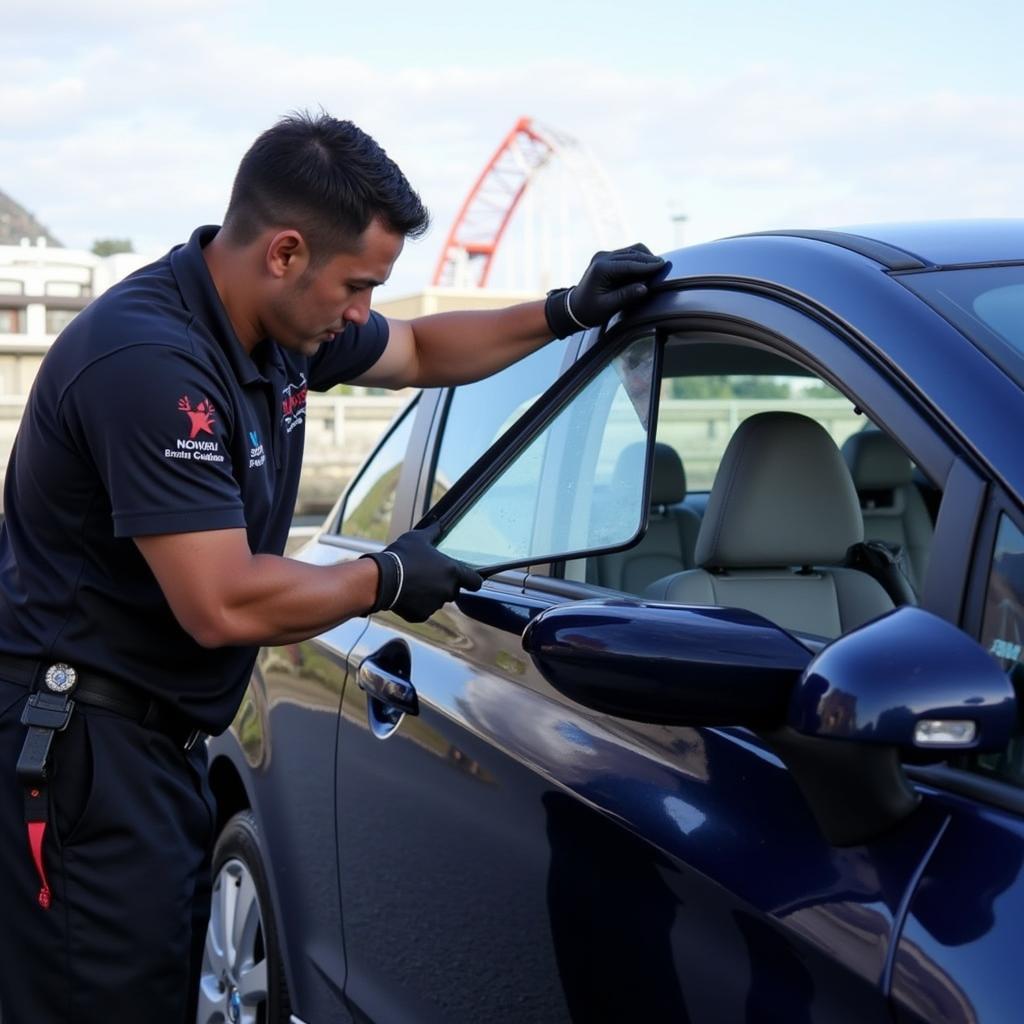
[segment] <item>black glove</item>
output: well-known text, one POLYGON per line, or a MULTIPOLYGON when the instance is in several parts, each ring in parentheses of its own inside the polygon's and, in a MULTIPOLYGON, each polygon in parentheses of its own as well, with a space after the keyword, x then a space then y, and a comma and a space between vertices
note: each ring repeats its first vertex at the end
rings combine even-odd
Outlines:
POLYGON ((648 288, 646 281, 666 265, 663 259, 653 255, 645 245, 638 243, 630 247, 595 254, 577 287, 550 292, 545 305, 546 320, 555 337, 564 338, 582 329, 604 323, 627 304, 646 295, 648 288))
POLYGON ((441 531, 438 523, 428 527, 407 532, 381 551, 360 556, 373 560, 379 568, 379 579, 375 603, 369 613, 390 609, 409 622, 422 622, 458 594, 460 589, 479 590, 483 581, 481 576, 465 563, 449 558, 431 545, 441 531))

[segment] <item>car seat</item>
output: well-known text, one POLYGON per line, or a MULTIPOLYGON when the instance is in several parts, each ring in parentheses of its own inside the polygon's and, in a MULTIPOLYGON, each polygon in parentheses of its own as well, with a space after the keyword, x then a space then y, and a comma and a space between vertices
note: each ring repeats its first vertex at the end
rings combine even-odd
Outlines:
MULTIPOLYGON (((597 577, 591 581, 603 586, 633 594, 640 594, 648 584, 662 576, 695 566, 694 556, 701 516, 681 504, 686 496, 686 478, 682 461, 674 448, 664 443, 655 443, 652 467, 651 496, 647 530, 642 540, 628 550, 610 554, 594 559, 597 577)), ((613 472, 616 478, 636 480, 635 463, 646 456, 646 444, 639 442, 622 449, 613 472)))
POLYGON ((919 594, 925 577, 933 535, 933 526, 922 496, 913 482, 913 467, 910 458, 887 434, 876 428, 869 428, 851 435, 842 446, 842 454, 849 467, 860 502, 866 540, 878 540, 905 553, 904 568, 915 591, 919 594))
POLYGON ((646 597, 681 604, 709 604, 737 607, 757 612, 784 628, 832 638, 895 607, 881 585, 868 574, 841 566, 850 547, 864 538, 857 493, 842 454, 826 431, 809 417, 789 412, 766 412, 744 419, 731 439, 717 473, 698 536, 695 559, 700 568, 670 575, 647 586, 646 597))

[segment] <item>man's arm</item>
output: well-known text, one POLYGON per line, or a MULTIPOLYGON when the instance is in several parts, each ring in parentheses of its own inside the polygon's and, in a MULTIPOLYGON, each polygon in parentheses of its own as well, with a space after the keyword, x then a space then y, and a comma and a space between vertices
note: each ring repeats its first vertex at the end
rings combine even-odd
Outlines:
POLYGON ((251 553, 244 528, 136 537, 135 542, 146 560, 179 624, 203 647, 264 646, 300 642, 352 616, 389 608, 409 621, 423 621, 463 588, 477 590, 483 581, 475 571, 432 548, 437 527, 405 533, 384 549, 348 562, 330 566, 310 565, 290 558, 251 553))
POLYGON ((387 346, 377 363, 352 383, 392 388, 455 385, 482 379, 519 360, 552 339, 552 332, 544 316, 544 301, 537 301, 494 310, 446 312, 422 317, 409 321, 388 319, 389 336, 387 346))
POLYGON ((315 566, 284 557, 251 553, 244 528, 139 537, 135 539, 180 625, 203 647, 285 644, 307 639, 351 616, 366 614, 375 603, 378 581, 378 567, 366 558, 330 566, 315 566))
POLYGON ((454 385, 482 379, 530 354, 553 337, 563 337, 577 330, 605 322, 627 303, 643 297, 647 291, 647 281, 665 265, 642 244, 608 253, 597 253, 577 286, 542 300, 496 310, 441 313, 405 321, 389 320, 389 342, 379 361, 353 383, 391 388, 454 385))

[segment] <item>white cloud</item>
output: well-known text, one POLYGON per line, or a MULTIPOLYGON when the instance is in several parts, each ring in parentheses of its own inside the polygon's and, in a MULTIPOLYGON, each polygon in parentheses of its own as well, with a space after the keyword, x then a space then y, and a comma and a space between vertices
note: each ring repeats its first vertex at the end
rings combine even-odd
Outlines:
MULTIPOLYGON (((271 44, 255 46, 210 32, 199 19, 200 2, 163 1, 147 8, 162 29, 100 39, 73 54, 0 61, 0 187, 31 208, 66 243, 86 244, 99 235, 126 235, 157 252, 183 237, 192 225, 221 215, 237 160, 254 136, 288 108, 322 105, 337 116, 349 117, 373 133, 399 162, 435 214, 435 228, 425 241, 410 246, 396 271, 395 288, 413 288, 428 277, 438 248, 459 203, 501 137, 521 114, 534 115, 586 142, 621 193, 633 235, 663 249, 673 241, 669 213, 682 208, 689 216, 688 241, 777 225, 806 226, 931 217, 1021 214, 1018 184, 1024 174, 1024 138, 1012 129, 1024 115, 1024 95, 955 94, 925 87, 900 95, 865 73, 809 81, 771 64, 745 68, 706 86, 678 70, 623 73, 583 61, 527 61, 491 67, 390 68, 349 56, 300 55, 271 44)), ((131 16, 129 4, 100 4, 99 17, 131 16)), ((14 25, 29 24, 16 4, 14 25)))

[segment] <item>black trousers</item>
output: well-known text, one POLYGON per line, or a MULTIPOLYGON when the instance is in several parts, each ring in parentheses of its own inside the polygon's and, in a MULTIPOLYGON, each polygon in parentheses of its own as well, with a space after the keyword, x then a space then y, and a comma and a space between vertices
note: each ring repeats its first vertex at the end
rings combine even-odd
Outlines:
POLYGON ((115 1024, 142 1021, 152 1024, 194 1023, 201 962, 210 902, 210 857, 216 812, 207 780, 205 746, 200 742, 187 754, 167 737, 111 712, 78 704, 67 730, 55 737, 52 754, 53 777, 48 789, 51 811, 43 851, 53 901, 47 911, 36 900, 41 885, 31 857, 24 817, 23 793, 14 771, 26 729, 19 721, 28 690, 0 678, 0 1003, 3 1024, 115 1024))

